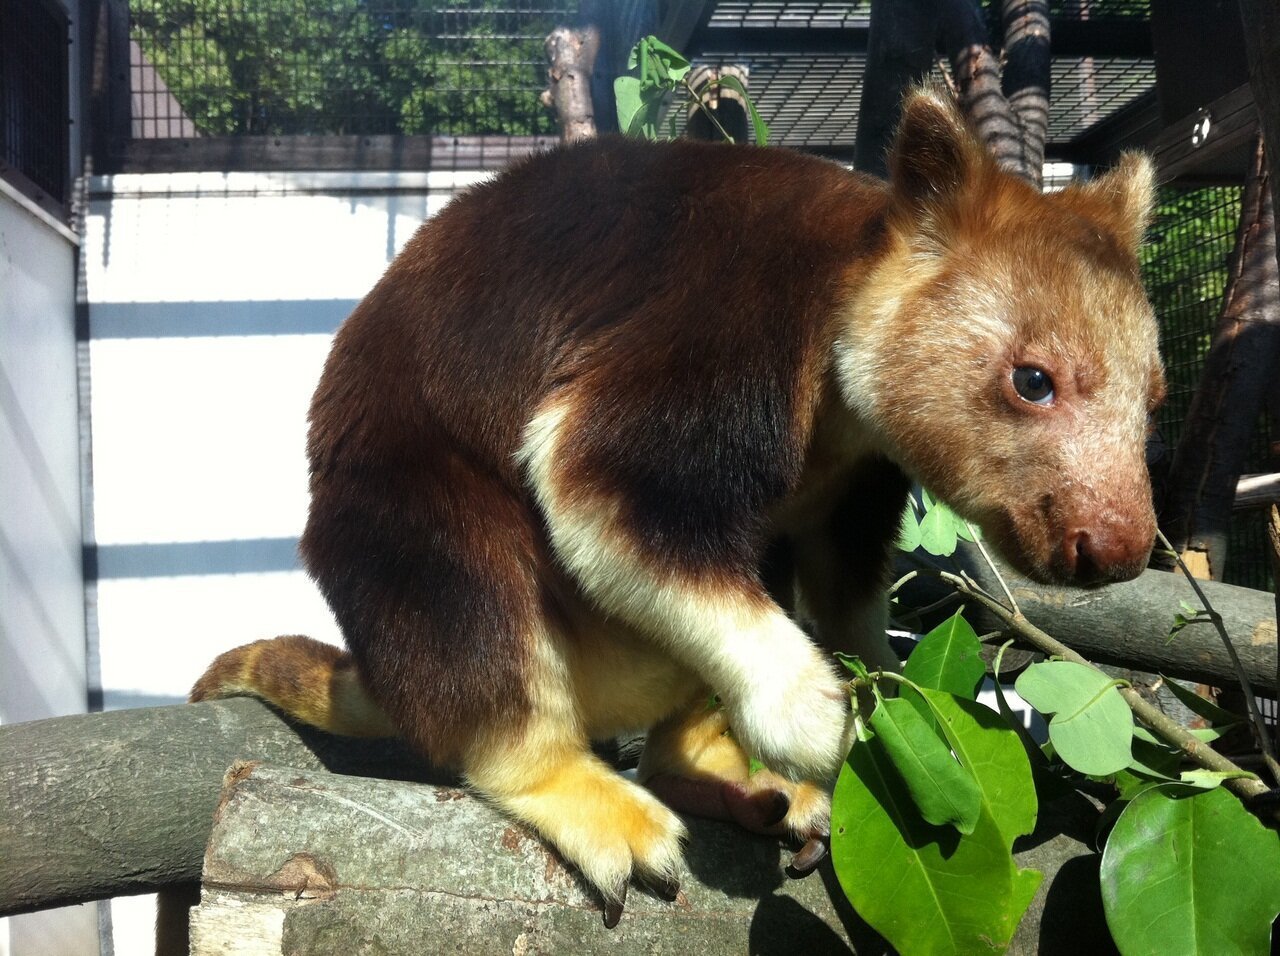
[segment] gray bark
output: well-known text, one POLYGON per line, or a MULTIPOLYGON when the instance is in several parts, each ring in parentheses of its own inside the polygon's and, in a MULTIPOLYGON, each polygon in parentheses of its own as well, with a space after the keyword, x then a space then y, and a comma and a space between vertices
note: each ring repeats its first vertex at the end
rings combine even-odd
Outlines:
MULTIPOLYGON (((0 915, 150 890, 196 880, 224 769, 236 759, 259 759, 309 770, 324 768, 338 773, 449 783, 450 777, 427 766, 395 742, 356 741, 290 725, 257 700, 236 700, 68 717, 0 727, 0 915)), ((1218 638, 1207 623, 1188 626, 1171 642, 1166 637, 1180 599, 1194 600, 1185 582, 1170 573, 1149 571, 1136 581, 1091 591, 1044 587, 1006 573, 1025 614, 1032 621, 1093 659, 1218 685, 1234 681, 1218 638)), ((1264 693, 1276 685, 1276 630, 1272 595, 1206 581, 1205 588, 1233 638, 1251 682, 1264 693)), ((943 592, 920 581, 903 595, 910 606, 924 606, 943 592)), ((991 592, 999 587, 979 562, 961 557, 991 592)), ((993 630, 992 620, 976 613, 975 627, 993 630)))
MULTIPOLYGON (((810 878, 791 881, 781 870, 786 858, 776 840, 752 836, 728 824, 691 819, 680 895, 670 904, 633 888, 621 921, 613 931, 603 928, 598 900, 573 871, 531 832, 463 791, 258 766, 241 768, 228 776, 204 862, 202 900, 191 916, 194 956, 223 954, 233 942, 238 953, 346 956, 357 951, 412 954, 430 951, 478 953, 669 952, 712 954, 811 952, 885 953, 885 944, 854 915, 839 893, 828 861, 810 878)), ((1092 951, 1105 937, 1096 884, 1096 859, 1084 843, 1097 814, 1079 803, 1047 807, 1044 827, 1019 854, 1019 863, 1047 870, 1047 877, 1010 952, 1042 953, 1041 939, 1070 939, 1075 952, 1092 951)))
POLYGON ((543 103, 554 109, 561 127, 563 141, 568 142, 595 137, 596 133, 591 81, 595 59, 600 45, 599 30, 593 25, 586 25, 576 30, 559 26, 549 34, 544 45, 548 63, 548 88, 543 94, 543 103))
POLYGON ((356 741, 289 724, 256 700, 240 699, 184 706, 152 708, 55 718, 0 728, 0 916, 51 906, 155 890, 166 885, 196 880, 224 770, 237 758, 262 758, 303 768, 421 780, 447 780, 393 741, 356 741))
MULTIPOLYGON (((1001 571, 1026 619, 1092 661, 1220 686, 1234 686, 1238 682, 1220 638, 1210 623, 1195 623, 1183 628, 1173 640, 1167 638, 1182 599, 1194 605, 1197 599, 1181 574, 1149 569, 1135 580, 1090 590, 1039 585, 1001 564, 1001 571)), ((1205 580, 1199 584, 1223 619, 1251 685, 1260 693, 1274 692, 1276 684, 1276 610, 1272 594, 1205 580)), ((906 585, 900 594, 905 608, 924 607, 951 592, 950 586, 933 578, 920 577, 906 585)), ((957 561, 993 596, 1003 597, 998 581, 972 545, 962 545, 957 561)), ((969 607, 965 615, 980 633, 999 629, 998 619, 976 607, 969 607)), ((906 621, 922 630, 955 611, 953 604, 922 621, 906 621)), ((901 574, 921 565, 913 558, 900 560, 897 571, 901 574)))

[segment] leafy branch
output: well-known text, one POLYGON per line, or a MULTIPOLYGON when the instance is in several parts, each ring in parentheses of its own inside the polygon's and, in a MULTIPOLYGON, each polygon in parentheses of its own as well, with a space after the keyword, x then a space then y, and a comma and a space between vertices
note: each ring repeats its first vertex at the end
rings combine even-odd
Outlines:
MULTIPOLYGON (((1036 780, 1056 790, 1073 777, 1054 782, 1054 764, 1114 787, 1117 796, 1098 820, 1108 830, 1100 866, 1107 925, 1120 952, 1264 952, 1272 921, 1280 911, 1280 883, 1240 877, 1236 861, 1249 859, 1280 868, 1280 837, 1258 821, 1276 792, 1208 744, 1240 719, 1170 681, 1171 692, 1212 726, 1192 731, 1166 715, 1124 681, 1114 679, 1028 620, 973 528, 926 493, 903 514, 898 546, 950 558, 961 539, 975 540, 1008 602, 1001 600, 963 569, 916 568, 895 583, 889 594, 923 574, 948 584, 950 598, 981 607, 996 617, 1009 639, 996 657, 996 712, 974 700, 985 671, 979 652, 983 641, 964 618, 962 608, 919 640, 900 674, 869 670, 856 659, 840 658, 853 673, 850 689, 858 738, 837 781, 832 804, 831 854, 842 888, 857 912, 904 954, 1003 951, 1042 879, 1038 871, 1020 869, 1012 853, 1013 840, 1033 829, 1037 813, 1036 780), (1015 642, 1039 650, 1051 659, 1029 666, 1013 685, 1021 697, 1048 720, 1049 742, 1041 749, 1020 724, 998 683, 1003 650, 1015 642)), ((1184 620, 1199 620, 1199 610, 1184 604, 1184 620)))
MULTIPOLYGON (((1130 687, 1120 687, 1119 692, 1139 720, 1168 743, 1175 747, 1196 764, 1206 769, 1225 774, 1245 774, 1245 770, 1217 752, 1130 687)), ((1091 667, 1089 661, 1030 622, 1019 612, 1015 612, 993 597, 967 576, 939 570, 934 572, 962 595, 980 604, 1003 622, 1019 641, 1055 658, 1091 667)), ((1225 784, 1242 797, 1253 798, 1269 791, 1266 785, 1254 775, 1230 778, 1225 784)))
MULTIPOLYGON (((614 85, 619 127, 625 134, 655 140, 660 138, 657 129, 660 115, 669 95, 683 93, 688 104, 698 109, 727 142, 735 142, 705 101, 702 91, 696 90, 688 77, 693 65, 676 50, 651 35, 643 38, 632 48, 628 56, 627 68, 635 74, 616 77, 614 85)), ((721 76, 708 81, 706 89, 722 87, 732 90, 740 96, 750 115, 757 145, 768 145, 769 129, 740 80, 733 76, 721 76)), ((669 110, 668 138, 673 138, 677 109, 669 110)))

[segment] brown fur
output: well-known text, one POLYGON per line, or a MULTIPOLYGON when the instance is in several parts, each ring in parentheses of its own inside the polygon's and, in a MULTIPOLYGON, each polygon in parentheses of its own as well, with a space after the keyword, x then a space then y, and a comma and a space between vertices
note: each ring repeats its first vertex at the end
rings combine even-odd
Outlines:
POLYGON ((843 756, 847 703, 833 670, 783 609, 812 626, 822 643, 893 666, 883 635, 886 564, 910 474, 950 500, 1026 572, 1045 580, 1092 582, 1134 575, 1143 563, 1154 530, 1142 456, 1144 414, 1163 388, 1151 316, 1137 280, 1135 248, 1150 201, 1150 167, 1133 157, 1101 182, 1047 198, 999 172, 944 100, 927 92, 909 98, 892 162, 893 187, 792 152, 680 142, 658 145, 608 138, 539 155, 460 197, 421 229, 338 333, 310 414, 311 508, 301 552, 343 629, 359 677, 341 685, 348 704, 366 693, 373 702, 354 723, 326 703, 348 659, 297 638, 241 649, 215 663, 192 697, 252 691, 323 727, 398 731, 434 760, 458 765, 480 791, 541 830, 614 902, 631 874, 669 880, 683 829, 672 813, 591 755, 588 741, 629 727, 657 726, 644 775, 722 781, 739 797, 757 787, 785 790, 793 800, 784 827, 811 834, 826 797, 811 785, 745 774, 748 751, 791 780, 831 777, 843 756), (1019 398, 1009 376, 1022 364, 1050 371, 1058 398, 1046 408, 1019 398), (725 705, 709 715, 696 706, 714 690, 725 705))

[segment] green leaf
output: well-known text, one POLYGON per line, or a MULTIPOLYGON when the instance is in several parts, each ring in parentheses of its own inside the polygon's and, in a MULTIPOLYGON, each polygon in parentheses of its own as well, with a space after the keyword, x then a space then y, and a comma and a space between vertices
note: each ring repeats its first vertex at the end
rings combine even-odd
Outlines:
POLYGON ((691 67, 690 61, 678 51, 663 42, 653 35, 648 35, 639 42, 645 44, 649 54, 656 63, 660 64, 664 73, 677 82, 687 74, 691 67))
POLYGON ((858 678, 865 680, 870 680, 870 673, 868 669, 861 659, 855 655, 850 655, 837 651, 833 654, 841 664, 858 678))
POLYGON ((949 827, 934 826, 921 819, 878 736, 868 736, 856 743, 837 781, 833 797, 831 852, 837 877, 858 914, 880 932, 898 951, 910 954, 995 952, 1005 948, 1038 884, 1040 873, 1016 869, 1007 840, 985 804, 972 834, 964 837, 949 827))
POLYGON ((900 698, 879 698, 869 723, 901 777, 911 798, 926 822, 935 825, 953 825, 962 834, 973 834, 981 808, 981 793, 973 776, 960 765, 929 722, 907 701, 900 698))
POLYGON ((953 514, 942 505, 935 505, 927 510, 920 523, 921 545, 927 552, 936 556, 950 556, 955 552, 958 542, 958 535, 953 514))
POLYGON ((1222 708, 1172 679, 1164 678, 1165 685, 1173 695, 1191 711, 1214 725, 1224 725, 1237 724, 1241 722, 1240 716, 1222 708))
MULTIPOLYGON (((1172 781, 1165 779, 1155 779, 1127 769, 1118 772, 1114 775, 1113 780, 1119 794, 1119 799, 1116 803, 1130 801, 1143 792, 1157 786, 1166 785, 1172 781)), ((1117 814, 1124 807, 1120 807, 1116 809, 1117 814)))
POLYGON ((1017 733, 1001 716, 983 704, 940 691, 922 688, 921 692, 938 718, 940 729, 960 763, 972 773, 982 794, 984 807, 992 816, 1007 845, 1011 845, 1014 839, 1035 829, 1037 803, 1030 762, 1017 733))
POLYGON ((906 552, 912 552, 920 546, 921 540, 921 532, 919 522, 916 518, 912 506, 909 502, 905 507, 902 515, 897 544, 898 548, 906 552))
POLYGON ((1142 727, 1135 727, 1132 743, 1132 760, 1126 769, 1152 777, 1168 780, 1176 780, 1183 757, 1181 752, 1158 740, 1142 727))
POLYGON ((712 85, 723 86, 736 91, 741 95, 752 122, 756 144, 760 146, 767 146, 770 134, 769 127, 762 117, 743 84, 736 76, 729 75, 720 77, 712 85))
POLYGON ((976 697, 977 689, 985 675, 985 666, 981 658, 981 644, 961 609, 929 632, 912 651, 903 669, 903 676, 921 686, 944 691, 972 700, 976 697))
POLYGON ((619 129, 627 135, 637 135, 638 125, 637 118, 647 106, 641 91, 641 82, 637 77, 621 76, 615 79, 614 86, 619 129))
POLYGON ((1108 676, 1096 668, 1068 661, 1047 661, 1031 665, 1015 682, 1015 689, 1029 704, 1045 715, 1053 715, 1049 722, 1049 737, 1059 758, 1073 769, 1090 776, 1108 776, 1129 766, 1133 758, 1131 744, 1134 731, 1132 712, 1108 676))
POLYGON ((1228 724, 1216 727, 1200 728, 1190 728, 1188 732, 1202 742, 1209 743, 1219 739, 1239 726, 1241 722, 1233 724, 1228 724))
POLYGON ((1193 956, 1217 956, 1221 954, 1267 954, 1270 950, 1271 925, 1280 910, 1280 836, 1264 827, 1226 790, 1198 791, 1176 785, 1153 788, 1137 796, 1122 813, 1107 842, 1101 865, 1102 892, 1107 922, 1117 946, 1125 956, 1193 956))

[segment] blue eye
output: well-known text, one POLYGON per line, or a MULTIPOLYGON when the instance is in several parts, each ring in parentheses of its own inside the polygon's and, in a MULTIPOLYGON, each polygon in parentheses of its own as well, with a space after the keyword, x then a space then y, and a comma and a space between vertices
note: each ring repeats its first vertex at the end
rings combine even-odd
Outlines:
POLYGON ((1041 369, 1034 367, 1026 366, 1015 368, 1012 373, 1012 381, 1015 389, 1020 397, 1029 402, 1040 405, 1050 405, 1054 398, 1054 389, 1052 380, 1048 374, 1041 369))

